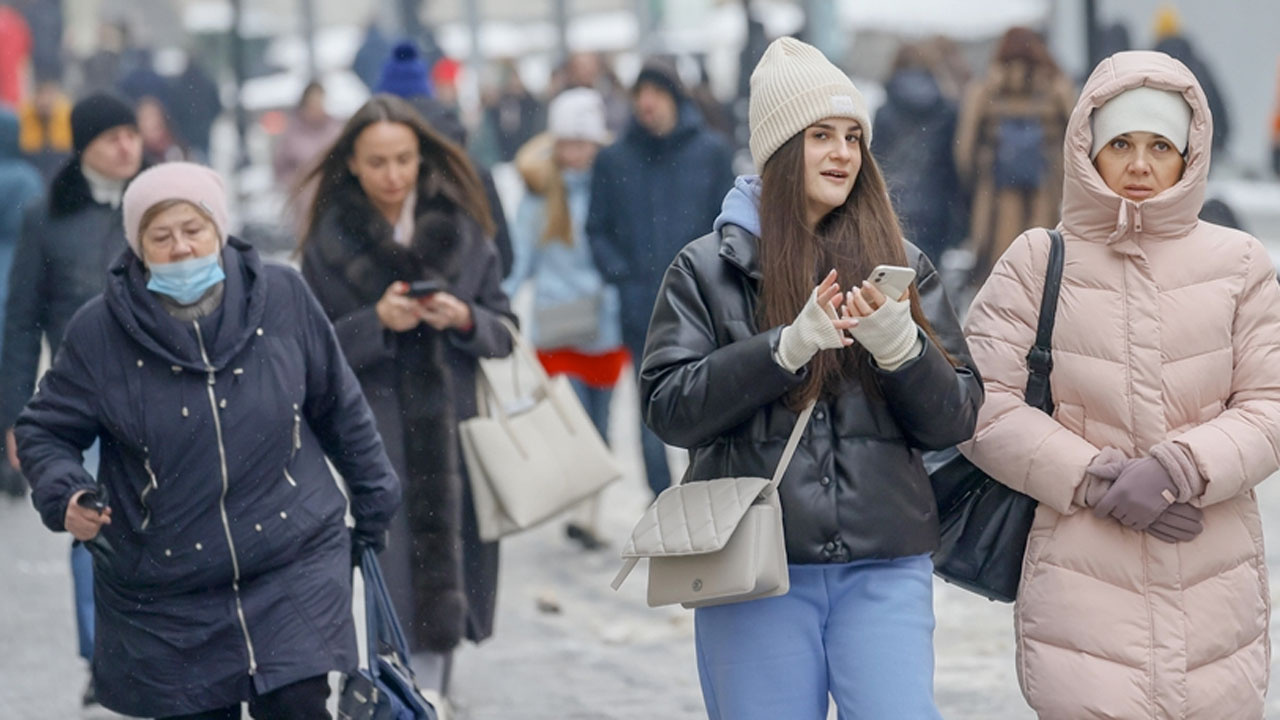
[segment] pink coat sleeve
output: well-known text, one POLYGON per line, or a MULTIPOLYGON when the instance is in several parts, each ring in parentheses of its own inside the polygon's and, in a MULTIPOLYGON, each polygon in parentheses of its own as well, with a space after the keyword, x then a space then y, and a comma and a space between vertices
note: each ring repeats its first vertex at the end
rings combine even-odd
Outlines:
POLYGON ((1258 240, 1250 238, 1250 251, 1247 256, 1246 281, 1237 305, 1232 329, 1233 367, 1230 395, 1220 416, 1171 439, 1193 458, 1203 486, 1196 493, 1199 497, 1197 504, 1208 505, 1230 499, 1250 489, 1280 468, 1280 288, 1268 254, 1258 240))
POLYGON ((1027 376, 1026 355, 1034 343, 1048 255, 1048 235, 1038 232, 1020 236, 1001 258, 975 298, 965 322, 965 335, 984 381, 986 397, 979 414, 974 439, 960 446, 962 453, 993 478, 1066 515, 1080 507, 1072 501, 1088 466, 1100 450, 1024 400, 1027 376))

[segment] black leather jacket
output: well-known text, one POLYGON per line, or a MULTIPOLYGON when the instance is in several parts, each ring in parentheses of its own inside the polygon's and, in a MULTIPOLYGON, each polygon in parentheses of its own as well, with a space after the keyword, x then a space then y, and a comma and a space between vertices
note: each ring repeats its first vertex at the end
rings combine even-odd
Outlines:
MULTIPOLYGON (((971 437, 983 395, 982 382, 935 269, 925 255, 908 242, 907 257, 914 267, 925 313, 945 349, 959 363, 954 368, 940 350, 926 339, 923 354, 894 371, 877 373, 883 398, 868 398, 857 381, 848 382, 835 397, 821 399, 780 489, 789 562, 795 563, 843 563, 861 559, 904 557, 933 551, 939 539, 935 498, 921 460, 921 451, 946 448, 971 437)), ((772 358, 782 328, 759 331, 754 318, 761 272, 757 260, 757 238, 735 225, 695 240, 682 250, 666 273, 649 329, 640 379, 640 394, 646 424, 667 443, 690 449, 691 460, 685 482, 737 476, 771 477, 798 415, 783 404, 785 394, 806 378, 783 370, 772 358)))

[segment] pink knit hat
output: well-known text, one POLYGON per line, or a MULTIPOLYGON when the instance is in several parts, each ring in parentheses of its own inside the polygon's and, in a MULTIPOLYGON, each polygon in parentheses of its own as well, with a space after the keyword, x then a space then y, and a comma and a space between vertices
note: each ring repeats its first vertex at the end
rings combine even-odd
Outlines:
POLYGON ((225 244, 229 220, 225 190, 220 176, 208 167, 192 163, 172 162, 154 166, 137 175, 129 184, 123 196, 123 222, 127 242, 134 253, 141 257, 139 244, 140 222, 147 210, 159 203, 171 199, 189 202, 209 215, 215 223, 221 242, 225 244))

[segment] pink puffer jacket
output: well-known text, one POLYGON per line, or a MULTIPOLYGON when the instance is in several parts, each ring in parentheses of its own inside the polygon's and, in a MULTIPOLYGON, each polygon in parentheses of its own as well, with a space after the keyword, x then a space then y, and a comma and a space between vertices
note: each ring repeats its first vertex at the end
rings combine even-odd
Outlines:
POLYGON ((1049 246, 1045 231, 1026 232, 1010 247, 975 300, 966 323, 967 340, 985 380, 986 396, 975 438, 962 451, 993 477, 1041 502, 1030 537, 1016 611, 1019 677, 1028 703, 1046 720, 1120 719, 1249 720, 1261 718, 1269 671, 1269 599, 1260 518, 1252 488, 1280 467, 1280 289, 1269 255, 1255 237, 1198 220, 1208 174, 1211 122, 1204 94, 1187 67, 1161 53, 1129 51, 1105 61, 1091 74, 1067 127, 1063 223, 1066 260, 1055 333, 1052 389, 1057 405, 1053 418, 1023 403, 1027 352, 1033 341, 1049 246), (1090 113, 1113 95, 1141 84, 1180 92, 1194 110, 1186 174, 1175 186, 1142 204, 1124 200, 1107 188, 1090 162, 1090 113), (1182 463, 1181 498, 1204 508, 1204 532, 1190 543, 1168 544, 1082 507, 1086 466, 1107 445, 1136 458, 1157 451, 1182 463))

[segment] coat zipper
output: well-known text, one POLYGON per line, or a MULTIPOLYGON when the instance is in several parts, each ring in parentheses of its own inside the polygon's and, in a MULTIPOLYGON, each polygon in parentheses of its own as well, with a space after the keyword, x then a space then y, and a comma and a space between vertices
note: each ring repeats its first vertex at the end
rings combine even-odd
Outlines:
POLYGON ((243 608, 239 587, 240 572, 233 538, 229 523, 225 501, 229 486, 228 469, 225 449, 221 427, 219 409, 214 389, 216 381, 215 369, 211 364, 204 345, 198 321, 193 321, 197 339, 208 376, 206 388, 213 417, 219 452, 222 486, 219 505, 221 517, 233 565, 233 590, 235 597, 237 613, 249 656, 249 674, 254 675, 257 669, 255 653, 243 608))
POLYGON ((158 481, 150 464, 149 455, 144 460, 144 468, 149 477, 149 482, 140 495, 140 500, 146 509, 144 519, 139 528, 143 530, 148 529, 151 518, 151 511, 148 500, 150 493, 158 489, 158 481))

